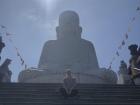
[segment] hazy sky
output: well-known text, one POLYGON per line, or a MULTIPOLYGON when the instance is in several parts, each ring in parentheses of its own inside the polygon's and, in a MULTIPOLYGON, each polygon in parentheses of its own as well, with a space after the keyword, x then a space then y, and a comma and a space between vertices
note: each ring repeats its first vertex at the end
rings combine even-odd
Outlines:
MULTIPOLYGON (((122 40, 124 39, 124 35, 127 31, 131 20, 135 15, 136 19, 131 26, 131 32, 129 32, 129 38, 126 44, 123 49, 119 51, 121 57, 116 57, 116 60, 113 62, 112 69, 117 72, 119 67, 120 62, 123 58, 127 63, 130 57, 128 49, 128 45, 133 43, 140 44, 140 11, 136 11, 136 9, 140 4, 140 0, 0 0, 0 24, 6 26, 8 30, 7 31, 13 34, 11 37, 14 42, 14 46, 16 46, 19 50, 28 67, 37 67, 42 49, 43 45, 47 40, 56 39, 55 27, 57 26, 58 18, 59 14, 65 10, 74 10, 79 14, 80 18, 80 24, 83 28, 82 38, 83 38, 91 41, 94 45, 100 67, 108 67, 110 62, 122 40)), ((20 64, 20 61, 16 54, 15 50, 11 44, 4 35, 2 40, 5 42, 6 46, 2 52, 2 58, 1 63, 7 58, 11 58, 13 61, 9 68, 13 71, 12 81, 17 81, 18 73, 24 69, 20 64)), ((4 30, 0 29, 1 32, 4 32, 4 30)))

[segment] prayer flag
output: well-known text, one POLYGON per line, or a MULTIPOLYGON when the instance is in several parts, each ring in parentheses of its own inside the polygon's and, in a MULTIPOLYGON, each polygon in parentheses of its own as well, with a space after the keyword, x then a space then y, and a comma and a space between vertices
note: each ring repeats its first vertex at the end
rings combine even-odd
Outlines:
POLYGON ((6 36, 8 36, 13 35, 11 34, 7 32, 6 31, 6 36))
POLYGON ((18 53, 18 50, 16 46, 15 48, 18 53))
POLYGON ((128 38, 128 34, 126 32, 125 37, 127 40, 128 38))
POLYGON ((22 64, 23 66, 24 62, 22 59, 22 64))
POLYGON ((135 17, 133 17, 132 20, 132 22, 135 21, 135 17))
POLYGON ((1 28, 7 28, 3 25, 1 25, 1 28))
POLYGON ((22 66, 24 64, 24 60, 20 57, 21 63, 22 66))
POLYGON ((125 45, 125 41, 123 40, 122 42, 122 46, 124 46, 125 45))
POLYGON ((19 52, 17 50, 17 56, 20 56, 19 52))
POLYGON ((139 11, 140 10, 140 6, 139 8, 138 6, 136 10, 139 11))
POLYGON ((119 52, 117 50, 116 55, 119 56, 119 52))

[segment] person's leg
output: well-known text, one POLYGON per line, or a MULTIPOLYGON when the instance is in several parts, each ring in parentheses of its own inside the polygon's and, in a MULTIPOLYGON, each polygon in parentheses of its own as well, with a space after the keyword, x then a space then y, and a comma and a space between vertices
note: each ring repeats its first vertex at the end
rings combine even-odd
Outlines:
POLYGON ((66 92, 65 88, 60 88, 60 92, 64 97, 68 97, 68 96, 66 92))
POLYGON ((73 89, 71 92, 70 96, 72 97, 77 95, 78 94, 78 90, 77 89, 73 89))

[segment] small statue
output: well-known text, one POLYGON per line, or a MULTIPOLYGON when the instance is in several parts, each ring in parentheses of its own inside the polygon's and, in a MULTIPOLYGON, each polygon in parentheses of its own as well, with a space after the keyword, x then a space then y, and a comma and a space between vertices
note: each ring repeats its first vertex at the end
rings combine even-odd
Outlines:
POLYGON ((138 61, 139 55, 140 57, 138 50, 137 51, 138 45, 134 44, 130 45, 128 48, 130 51, 131 57, 129 61, 130 64, 129 69, 129 74, 133 74, 131 75, 133 76, 137 75, 139 71, 138 71, 133 68, 138 68, 140 62, 138 61))
POLYGON ((126 65, 125 61, 122 60, 120 63, 120 65, 118 73, 119 78, 118 81, 119 84, 131 84, 131 79, 129 75, 128 74, 127 63, 126 65))
POLYGON ((122 60, 120 63, 119 72, 117 73, 121 74, 119 73, 124 74, 128 74, 127 71, 127 64, 122 60))
POLYGON ((9 67, 8 67, 11 62, 11 59, 6 59, 2 65, 0 67, 0 77, 1 75, 0 80, 1 78, 0 82, 11 82, 11 77, 12 73, 9 69, 9 67))
POLYGON ((130 50, 131 57, 129 62, 130 64, 130 65, 128 69, 129 71, 129 75, 131 75, 131 78, 134 84, 135 83, 137 79, 139 84, 139 80, 138 80, 140 76, 140 47, 138 50, 138 45, 134 44, 131 45, 127 48, 130 50))
MULTIPOLYGON (((0 55, 2 51, 2 50, 5 46, 5 45, 2 41, 2 37, 0 35, 0 55)), ((1 60, 1 56, 0 58, 1 60)))

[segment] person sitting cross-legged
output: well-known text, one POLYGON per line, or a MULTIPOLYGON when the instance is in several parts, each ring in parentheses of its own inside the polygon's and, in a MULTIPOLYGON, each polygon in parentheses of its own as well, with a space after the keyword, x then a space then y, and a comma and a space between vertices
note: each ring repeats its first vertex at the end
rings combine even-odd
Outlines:
POLYGON ((60 88, 60 90, 61 94, 65 97, 72 97, 77 95, 78 94, 78 90, 76 89, 75 89, 77 82, 76 84, 76 79, 72 77, 71 72, 69 69, 66 73, 66 77, 64 79, 63 84, 63 88, 60 88))

